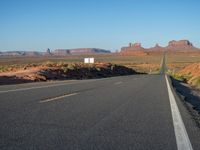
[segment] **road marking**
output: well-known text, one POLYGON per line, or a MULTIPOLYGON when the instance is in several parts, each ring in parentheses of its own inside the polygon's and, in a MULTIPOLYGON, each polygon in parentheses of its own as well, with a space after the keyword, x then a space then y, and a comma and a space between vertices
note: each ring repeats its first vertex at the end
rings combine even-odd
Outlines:
POLYGON ((48 85, 42 86, 33 87, 25 88, 15 89, 3 91, 0 91, 0 93, 5 93, 18 91, 22 91, 36 89, 45 88, 49 87, 53 87, 60 86, 68 84, 72 84, 72 83, 68 81, 68 82, 63 83, 59 84, 48 85))
POLYGON ((119 81, 121 82, 117 82, 113 84, 117 85, 122 84, 124 82, 119 81))
POLYGON ((39 103, 44 103, 57 100, 63 98, 73 96, 78 94, 80 93, 70 93, 72 94, 67 94, 60 96, 52 98, 50 98, 43 100, 39 101, 39 103))
POLYGON ((99 79, 85 80, 75 80, 67 81, 63 83, 63 82, 59 84, 55 83, 57 84, 49 85, 42 86, 32 87, 24 88, 14 89, 2 91, 0 91, 0 95, 2 93, 14 92, 21 91, 31 90, 34 89, 38 89, 52 87, 60 86, 68 84, 66 85, 69 85, 81 83, 85 83, 97 81, 100 80, 98 81, 103 80, 109 80, 106 78, 101 78, 103 79, 99 79), (77 82, 78 81, 80 82, 77 82))
POLYGON ((170 103, 172 115, 174 128, 176 140, 178 150, 193 150, 191 143, 186 130, 185 126, 181 117, 180 111, 179 110, 174 96, 170 86, 169 83, 167 76, 166 74, 165 76, 166 82, 167 84, 168 92, 170 103))

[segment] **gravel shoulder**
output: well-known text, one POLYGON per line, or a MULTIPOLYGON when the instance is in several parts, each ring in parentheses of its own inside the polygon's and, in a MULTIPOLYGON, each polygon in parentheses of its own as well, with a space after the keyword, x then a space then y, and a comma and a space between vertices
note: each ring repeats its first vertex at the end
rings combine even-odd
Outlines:
POLYGON ((200 128, 200 90, 193 87, 188 84, 181 82, 173 78, 172 79, 171 77, 173 86, 177 93, 180 98, 186 107, 187 109, 190 113, 192 117, 195 121, 196 122, 198 127, 200 128))

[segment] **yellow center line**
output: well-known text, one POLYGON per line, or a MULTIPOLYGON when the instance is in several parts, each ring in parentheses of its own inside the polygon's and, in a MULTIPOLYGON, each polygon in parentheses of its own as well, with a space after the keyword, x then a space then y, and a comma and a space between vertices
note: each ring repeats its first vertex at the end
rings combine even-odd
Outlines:
POLYGON ((72 94, 67 94, 60 96, 52 98, 50 98, 43 100, 39 101, 39 103, 44 103, 57 100, 63 98, 73 96, 78 94, 80 93, 70 93, 72 94))

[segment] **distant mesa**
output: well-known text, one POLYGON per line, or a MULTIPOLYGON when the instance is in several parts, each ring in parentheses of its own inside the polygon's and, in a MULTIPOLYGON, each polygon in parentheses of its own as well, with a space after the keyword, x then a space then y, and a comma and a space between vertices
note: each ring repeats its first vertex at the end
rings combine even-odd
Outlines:
POLYGON ((172 40, 174 41, 170 41, 167 47, 166 46, 167 50, 171 51, 175 51, 173 50, 178 51, 193 51, 200 50, 198 48, 194 47, 192 43, 191 42, 187 40, 182 40, 178 41, 172 40))
POLYGON ((133 43, 135 44, 129 43, 129 46, 127 47, 122 47, 121 51, 123 52, 124 50, 124 52, 131 51, 129 52, 140 50, 146 50, 142 47, 141 43, 133 43))
POLYGON ((79 48, 77 49, 57 49, 52 52, 53 55, 63 56, 70 55, 81 55, 96 54, 101 54, 112 53, 108 50, 101 49, 95 48, 79 48))
POLYGON ((153 47, 146 50, 153 51, 165 51, 166 50, 165 47, 161 47, 158 43, 153 47))
MULTIPOLYGON (((163 47, 158 44, 155 44, 155 46, 150 48, 144 48, 141 43, 129 43, 129 45, 125 47, 122 47, 120 52, 117 54, 124 55, 135 55, 140 56, 147 55, 151 52, 161 52, 165 51, 174 53, 175 52, 182 52, 186 53, 188 52, 199 53, 200 51, 200 49, 194 46, 193 45, 189 40, 178 40, 180 41, 171 40, 166 47, 163 47)), ((97 48, 87 48, 67 49, 56 49, 52 51, 48 48, 45 52, 31 51, 2 51, 0 52, 0 56, 13 56, 18 57, 25 56, 30 57, 57 56, 62 56, 81 55, 88 55, 107 54, 111 53, 111 51, 103 49, 97 48)))
POLYGON ((52 55, 59 56, 65 56, 70 55, 70 54, 69 50, 65 49, 57 49, 53 51, 52 54, 52 55))
POLYGON ((136 43, 134 44, 130 43, 128 47, 123 47, 121 48, 121 52, 119 53, 124 54, 141 54, 139 55, 143 54, 144 55, 149 53, 147 52, 159 52, 163 51, 176 52, 200 52, 200 49, 193 46, 193 44, 188 40, 183 40, 177 41, 173 40, 168 43, 168 46, 164 47, 162 47, 158 44, 157 43, 154 47, 148 48, 143 48, 141 45, 141 43, 136 43))
POLYGON ((127 47, 123 47, 121 48, 121 52, 119 52, 123 55, 147 55, 147 53, 146 53, 144 48, 142 47, 141 43, 133 43, 135 44, 129 43, 129 46, 127 47))
POLYGON ((33 57, 46 56, 60 56, 77 55, 81 55, 98 54, 106 54, 111 53, 111 51, 102 49, 94 48, 87 48, 71 49, 57 49, 53 51, 52 52, 49 48, 45 51, 47 52, 30 51, 12 51, 0 52, 0 56, 20 56, 18 57, 23 56, 33 57))

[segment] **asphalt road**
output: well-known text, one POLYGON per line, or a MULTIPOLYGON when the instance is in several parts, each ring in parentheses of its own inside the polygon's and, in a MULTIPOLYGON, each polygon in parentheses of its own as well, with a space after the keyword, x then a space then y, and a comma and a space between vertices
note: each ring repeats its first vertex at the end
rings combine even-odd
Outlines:
MULTIPOLYGON (((177 146, 169 98, 165 77, 164 75, 134 75, 130 76, 91 80, 71 81, 64 81, 45 83, 33 83, 18 85, 0 86, 0 149, 21 150, 53 150, 57 149, 70 150, 157 150, 177 150, 177 146)), ((195 124, 190 115, 179 100, 177 102, 181 112, 193 149, 199 149, 199 129, 195 124)))

